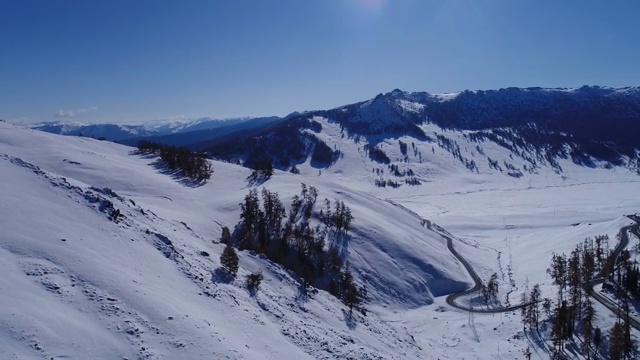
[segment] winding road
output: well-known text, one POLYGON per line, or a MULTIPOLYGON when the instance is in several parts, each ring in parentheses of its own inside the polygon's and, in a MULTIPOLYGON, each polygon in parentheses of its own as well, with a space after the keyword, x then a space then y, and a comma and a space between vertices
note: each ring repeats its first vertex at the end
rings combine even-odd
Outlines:
MULTIPOLYGON (((459 298, 480 291, 482 285, 482 281, 468 261, 454 248, 452 238, 439 231, 436 231, 446 240, 449 251, 460 261, 472 278, 474 283, 473 287, 465 291, 448 295, 446 299, 447 304, 454 308, 465 311, 470 311, 476 313, 499 313, 513 311, 521 308, 529 304, 519 304, 511 306, 488 309, 476 308, 459 305, 456 301, 459 298)), ((594 290, 595 286, 603 283, 607 279, 603 278, 598 278, 583 284, 584 290, 593 298, 616 314, 622 314, 622 310, 619 305, 609 298, 594 290)), ((636 224, 625 226, 620 229, 620 241, 612 253, 616 259, 624 249, 629 244, 628 231, 638 232, 640 225, 639 221, 632 216, 627 216, 632 220, 636 221, 636 224)), ((635 328, 640 330, 640 320, 634 317, 630 317, 630 324, 635 328)), ((431 223, 426 220, 427 227, 431 229, 431 223)))
POLYGON ((475 308, 462 306, 456 303, 456 299, 471 294, 480 290, 482 286, 482 282, 480 278, 465 258, 461 256, 453 246, 453 242, 452 238, 446 235, 439 233, 447 242, 447 246, 449 250, 463 265, 474 281, 474 286, 468 290, 458 293, 451 294, 447 296, 446 301, 448 305, 457 309, 479 313, 497 313, 513 311, 528 305, 529 304, 519 304, 507 307, 502 307, 489 309, 475 308))

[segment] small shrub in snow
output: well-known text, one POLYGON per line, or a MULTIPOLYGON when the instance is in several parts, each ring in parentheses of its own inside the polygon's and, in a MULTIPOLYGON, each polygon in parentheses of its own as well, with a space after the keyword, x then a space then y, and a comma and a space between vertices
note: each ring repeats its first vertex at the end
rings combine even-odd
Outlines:
POLYGON ((246 285, 247 289, 253 292, 258 291, 260 286, 261 282, 263 279, 262 271, 260 269, 260 271, 246 275, 246 285))
POLYGON ((226 226, 222 228, 222 234, 221 232, 220 242, 224 244, 229 244, 230 242, 231 236, 230 229, 226 226))

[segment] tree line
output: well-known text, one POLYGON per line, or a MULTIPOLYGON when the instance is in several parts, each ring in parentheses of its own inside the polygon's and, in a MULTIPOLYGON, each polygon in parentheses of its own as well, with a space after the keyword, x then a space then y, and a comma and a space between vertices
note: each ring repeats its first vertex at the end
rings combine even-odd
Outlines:
POLYGON ((144 154, 154 154, 159 155, 162 162, 170 171, 180 171, 182 175, 192 180, 200 182, 209 180, 213 170, 210 163, 203 154, 194 152, 182 147, 177 147, 153 142, 145 140, 139 140, 137 145, 138 150, 144 154))

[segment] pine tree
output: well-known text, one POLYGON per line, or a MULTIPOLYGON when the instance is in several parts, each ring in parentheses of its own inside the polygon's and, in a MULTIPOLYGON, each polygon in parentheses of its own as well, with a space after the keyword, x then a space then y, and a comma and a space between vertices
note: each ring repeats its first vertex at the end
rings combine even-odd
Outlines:
POLYGON ((238 256, 234 248, 228 244, 227 244, 220 257, 220 262, 222 267, 227 273, 233 277, 235 277, 237 273, 239 260, 238 256))
POLYGON ((622 308, 624 312, 622 327, 623 334, 622 335, 622 352, 626 358, 630 359, 635 347, 633 342, 631 338, 631 327, 629 317, 630 319, 630 312, 629 301, 625 295, 623 299, 623 304, 622 308))
POLYGON ((602 333, 600 328, 598 327, 596 327, 593 332, 593 343, 596 349, 597 349, 601 346, 602 340, 602 333))
MULTIPOLYGON (((520 312, 521 310, 521 320, 523 324, 523 331, 526 331, 527 324, 528 325, 531 330, 531 325, 529 321, 530 319, 528 315, 529 311, 529 307, 530 306, 526 305, 521 307, 520 312)), ((521 304, 528 304, 528 291, 527 287, 525 287, 525 291, 521 294, 521 304)))
POLYGON ((582 276, 580 272, 581 266, 580 258, 581 260, 580 248, 578 247, 572 251, 567 263, 567 281, 569 286, 570 314, 570 319, 571 327, 574 328, 574 321, 579 314, 581 310, 582 286, 582 276))
POLYGON ((561 350, 565 340, 571 336, 569 322, 569 317, 567 305, 567 301, 560 301, 556 306, 554 313, 552 325, 551 333, 553 340, 554 345, 557 350, 561 350))
POLYGON ((493 273, 490 278, 487 284, 487 291, 489 299, 495 302, 497 302, 498 298, 499 286, 497 273, 493 273))
POLYGON ((266 162, 261 170, 262 175, 266 178, 268 179, 269 178, 273 175, 274 171, 274 169, 272 161, 271 162, 270 160, 266 162))
POLYGON ((487 307, 488 307, 490 296, 487 285, 483 283, 481 286, 480 290, 483 297, 484 302, 487 307))
POLYGON ((610 360, 622 360, 624 351, 624 331, 623 327, 620 323, 616 322, 610 331, 609 357, 610 360))
POLYGON ((546 317, 550 317, 551 313, 551 299, 545 297, 542 303, 542 307, 545 312, 546 317))
MULTIPOLYGON (((298 214, 302 206, 302 200, 298 195, 294 195, 292 199, 291 208, 290 206, 289 215, 289 220, 288 218, 289 223, 295 223, 297 219, 298 214)), ((321 213, 321 218, 322 216, 322 211, 321 213)))
POLYGON ((329 229, 333 226, 333 214, 331 208, 331 203, 329 199, 326 198, 324 199, 325 207, 324 213, 322 210, 321 213, 323 221, 324 222, 326 227, 329 229))
POLYGON ((362 299, 361 300, 360 292, 355 283, 353 277, 348 267, 343 273, 341 281, 343 303, 349 308, 351 314, 353 309, 361 303, 362 299))
POLYGON ((343 226, 345 233, 349 231, 351 228, 351 224, 353 220, 353 217, 350 208, 345 206, 343 202, 344 213, 344 217, 343 226))
POLYGON ((260 222, 264 219, 264 215, 260 207, 257 189, 251 189, 248 195, 245 196, 244 203, 240 203, 241 209, 240 217, 243 225, 243 235, 239 239, 239 249, 253 249, 254 245, 252 242, 254 239, 254 234, 256 230, 265 230, 260 228, 260 222))
POLYGON ((245 227, 252 229, 257 223, 257 215, 259 208, 257 190, 251 189, 249 193, 244 197, 244 203, 240 204, 241 208, 241 212, 240 217, 245 227))
POLYGON ((596 269, 595 258, 592 241, 590 238, 587 238, 584 243, 584 247, 582 253, 582 267, 581 271, 582 277, 582 282, 586 282, 591 279, 596 269))
POLYGON ((263 203, 263 210, 265 221, 266 231, 271 236, 275 236, 280 230, 284 219, 286 215, 286 211, 284 205, 280 200, 277 193, 271 192, 264 187, 262 191, 263 203))
POLYGON ((566 258, 563 253, 563 255, 559 255, 554 253, 552 256, 552 262, 551 267, 547 269, 547 273, 551 276, 554 281, 553 283, 558 286, 558 293, 560 301, 564 300, 563 295, 563 291, 565 287, 566 283, 566 258))
POLYGON ((604 264, 604 254, 605 256, 603 249, 603 237, 601 236, 596 236, 595 239, 595 257, 597 268, 602 271, 604 264))
POLYGON ((593 323, 596 315, 595 310, 588 294, 586 294, 586 297, 583 303, 583 308, 581 320, 582 324, 583 332, 583 342, 581 350, 584 355, 590 360, 590 350, 592 343, 596 343, 595 342, 593 331, 593 323))
POLYGON ((541 294, 540 287, 537 283, 533 288, 531 292, 529 300, 530 302, 529 309, 530 307, 529 314, 529 319, 530 327, 535 326, 536 331, 539 332, 539 320, 540 316, 539 305, 541 294))

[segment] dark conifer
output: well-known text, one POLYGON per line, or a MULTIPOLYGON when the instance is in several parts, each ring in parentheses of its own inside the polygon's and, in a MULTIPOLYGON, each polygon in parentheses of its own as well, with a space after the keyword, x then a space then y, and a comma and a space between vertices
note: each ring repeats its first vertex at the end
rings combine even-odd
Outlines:
POLYGON ((362 300, 360 294, 360 292, 355 283, 352 275, 348 267, 342 274, 341 288, 342 286, 342 298, 343 302, 349 309, 351 314, 354 307, 356 307, 360 304, 362 300))
POLYGON ((620 322, 616 322, 613 326, 610 331, 609 344, 609 360, 622 360, 624 353, 624 329, 620 322))
POLYGON ((540 311, 539 311, 541 292, 540 287, 537 283, 531 291, 529 299, 530 303, 528 307, 529 309, 528 313, 529 321, 531 327, 535 327, 536 331, 539 332, 540 311))
POLYGON ((590 349, 592 344, 595 343, 593 331, 593 325, 595 317, 595 310, 588 294, 587 293, 585 299, 583 303, 583 308, 581 320, 582 325, 583 337, 583 341, 581 349, 583 354, 590 360, 590 349))
POLYGON ((236 252, 233 247, 227 244, 224 249, 220 257, 221 266, 227 273, 233 277, 235 277, 237 273, 239 260, 238 256, 236 252))
POLYGON ((597 349, 601 346, 602 342, 602 333, 600 328, 598 327, 596 327, 593 332, 593 343, 596 349, 597 349))

